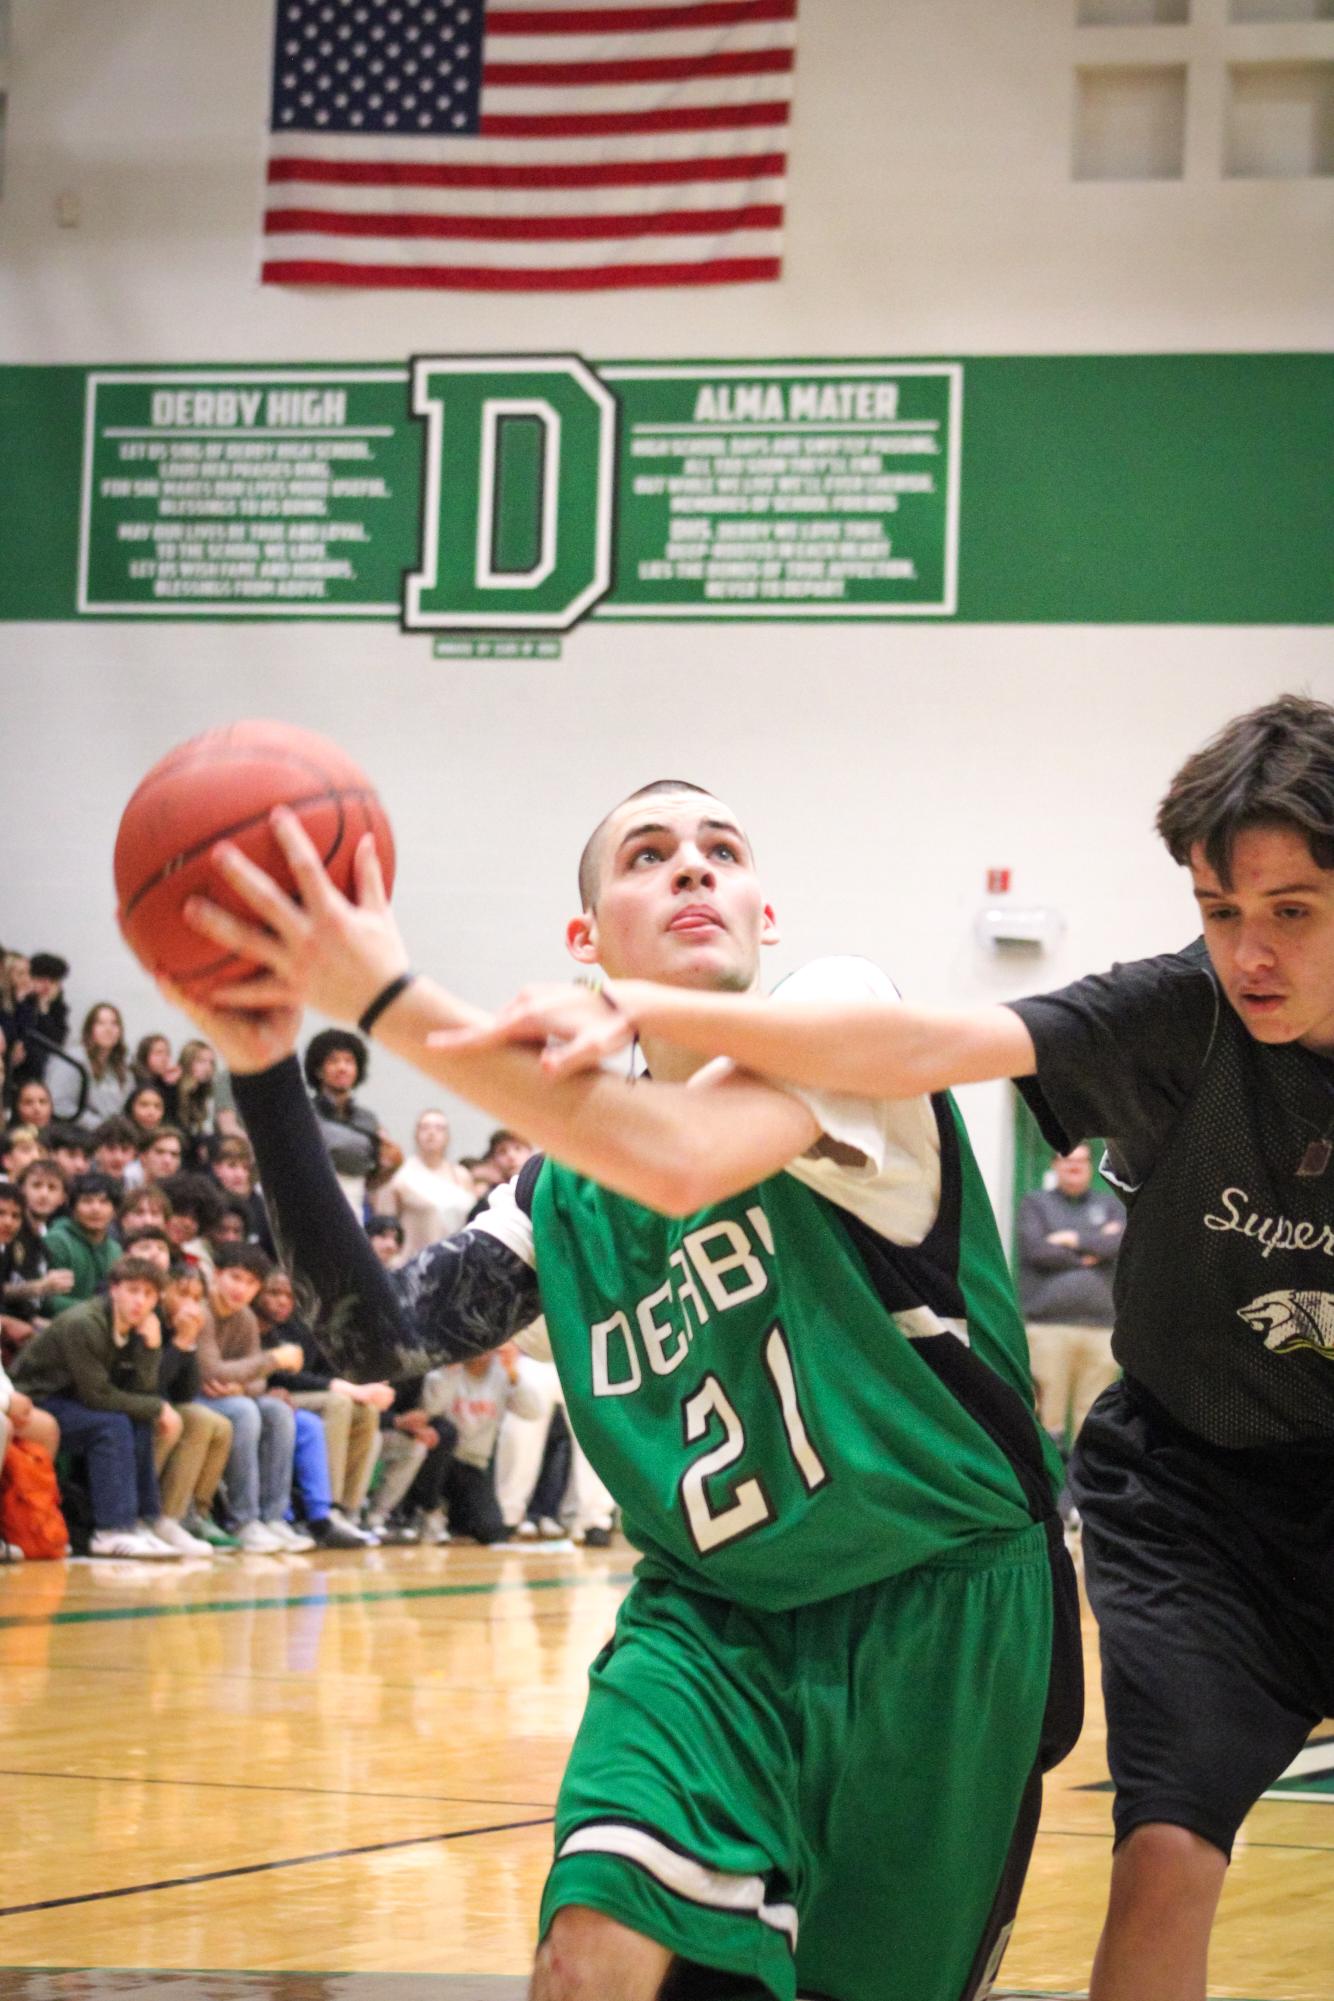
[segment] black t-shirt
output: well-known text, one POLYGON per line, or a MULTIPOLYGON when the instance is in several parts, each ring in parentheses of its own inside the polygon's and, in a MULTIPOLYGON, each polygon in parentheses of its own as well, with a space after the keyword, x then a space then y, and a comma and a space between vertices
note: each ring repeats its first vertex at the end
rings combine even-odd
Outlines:
POLYGON ((1321 1176, 1303 1172, 1314 1140, 1334 1131, 1334 1064, 1295 1044, 1265 1045, 1252 1038, 1219 989, 1201 941, 1180 952, 1117 967, 1056 992, 1011 1004, 1034 1038, 1038 1074, 1019 1086, 1049 1141, 1063 1152, 1092 1133, 1107 1138, 1105 1171, 1125 1195, 1129 1214, 1115 1281, 1115 1351, 1124 1368, 1179 1424, 1214 1446, 1252 1448, 1334 1439, 1334 1162, 1321 1176))
POLYGON ((1029 1028, 1038 1058, 1038 1074, 1018 1085, 1049 1142, 1063 1154, 1092 1134, 1107 1139, 1111 1178, 1118 1187, 1132 1191, 1147 1177, 1204 1067, 1223 1002, 1201 943, 1182 952, 1114 966, 1109 973, 1086 977, 1063 989, 1010 1004, 1029 1028))

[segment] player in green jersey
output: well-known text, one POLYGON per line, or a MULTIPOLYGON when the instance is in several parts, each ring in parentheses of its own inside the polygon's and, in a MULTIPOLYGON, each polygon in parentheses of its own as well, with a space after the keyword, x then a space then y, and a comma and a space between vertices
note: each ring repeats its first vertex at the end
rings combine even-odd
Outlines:
MULTIPOLYGON (((320 1150, 305 1145, 293 1048, 304 1001, 365 1030, 544 1149, 464 1237, 424 1253, 399 1290, 423 1342, 499 1342, 523 1313, 544 1312, 574 1429, 644 1555, 612 1641, 593 1665, 588 1708, 562 1784, 533 2001, 654 2001, 654 1997, 971 2001, 989 1991, 1015 1908, 1036 1823, 1041 1775, 1078 1729, 1078 1665, 1072 1587, 1028 1384, 1023 1335, 980 1179, 948 1098, 893 1103, 781 1088, 645 1036, 650 1085, 601 1073, 553 1077, 539 1047, 496 1045, 489 1021, 410 969, 369 846, 359 853, 357 903, 336 893, 295 821, 274 816, 301 894, 297 904, 231 849, 218 864, 266 928, 196 905, 198 928, 271 970, 196 1016, 230 1062, 282 1238, 325 1264, 356 1224, 323 1186, 320 1150)), ((671 780, 633 795, 600 823, 585 851, 570 950, 610 974, 706 992, 752 990, 774 923, 736 816, 700 789, 671 780)), ((785 984, 788 999, 815 1007, 894 991, 863 961, 824 961, 785 984)), ((349 1284, 385 1286, 347 1250, 349 1284)))

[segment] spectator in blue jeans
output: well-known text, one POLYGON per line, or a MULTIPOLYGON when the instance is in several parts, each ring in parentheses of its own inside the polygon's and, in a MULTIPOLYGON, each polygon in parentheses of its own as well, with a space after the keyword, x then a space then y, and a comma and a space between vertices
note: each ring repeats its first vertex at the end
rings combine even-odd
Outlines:
POLYGON ((276 1368, 292 1365, 282 1349, 261 1351, 257 1322, 250 1308, 269 1263, 256 1246, 229 1245, 221 1253, 208 1285, 208 1314, 198 1339, 197 1354, 205 1399, 233 1424, 233 1442, 224 1477, 228 1517, 241 1548, 249 1553, 276 1553, 313 1548, 313 1539, 299 1535, 285 1522, 291 1499, 295 1437, 295 1414, 286 1400, 268 1393, 268 1375, 276 1368))
POLYGON ((228 1508, 242 1550, 262 1553, 299 1552, 319 1546, 332 1549, 366 1546, 363 1535, 333 1519, 323 1426, 313 1412, 295 1410, 286 1394, 270 1392, 268 1378, 273 1372, 299 1370, 305 1358, 298 1343, 282 1343, 265 1351, 252 1303, 273 1266, 259 1246, 235 1242, 218 1248, 209 1293, 209 1317, 199 1337, 197 1351, 205 1398, 233 1423, 233 1443, 225 1475, 228 1508), (299 1466, 310 1534, 298 1530, 288 1521, 295 1459, 299 1466))
POLYGON ((120 1258, 108 1272, 108 1292, 62 1313, 26 1345, 15 1368, 15 1385, 58 1422, 63 1449, 87 1462, 95 1527, 88 1553, 98 1557, 177 1559, 183 1552, 157 1532, 162 1507, 154 1463, 154 1444, 160 1438, 173 1445, 183 1429, 179 1414, 156 1393, 162 1329, 157 1315, 162 1275, 150 1260, 131 1255, 120 1258))

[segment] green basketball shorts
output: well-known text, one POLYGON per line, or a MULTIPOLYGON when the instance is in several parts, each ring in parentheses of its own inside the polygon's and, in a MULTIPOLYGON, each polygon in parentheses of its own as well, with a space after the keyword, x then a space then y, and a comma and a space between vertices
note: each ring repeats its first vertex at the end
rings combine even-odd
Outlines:
POLYGON ((559 1794, 553 1862, 541 1909, 543 1935, 563 1905, 588 1906, 663 1944, 682 1961, 731 1975, 727 1993, 783 2001, 958 2001, 987 1991, 1016 1901, 1041 1795, 1036 1770, 1051 1665, 1052 1589, 1046 1536, 1040 1524, 998 1545, 992 1542, 844 1596, 786 1613, 753 1612, 655 1578, 637 1580, 621 1609, 614 1637, 591 1666, 589 1700, 559 1794))

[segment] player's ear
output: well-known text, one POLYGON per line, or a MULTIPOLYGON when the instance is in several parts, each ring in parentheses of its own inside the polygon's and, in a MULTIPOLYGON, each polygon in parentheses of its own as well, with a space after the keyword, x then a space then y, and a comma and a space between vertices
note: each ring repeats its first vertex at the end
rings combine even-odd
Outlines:
POLYGON ((780 942, 780 933, 774 911, 771 905, 765 903, 762 913, 760 940, 761 945, 773 945, 780 942))
POLYGON ((587 910, 568 922, 566 933, 567 951, 581 964, 588 965, 597 963, 599 949, 597 935, 596 920, 592 912, 587 910))

